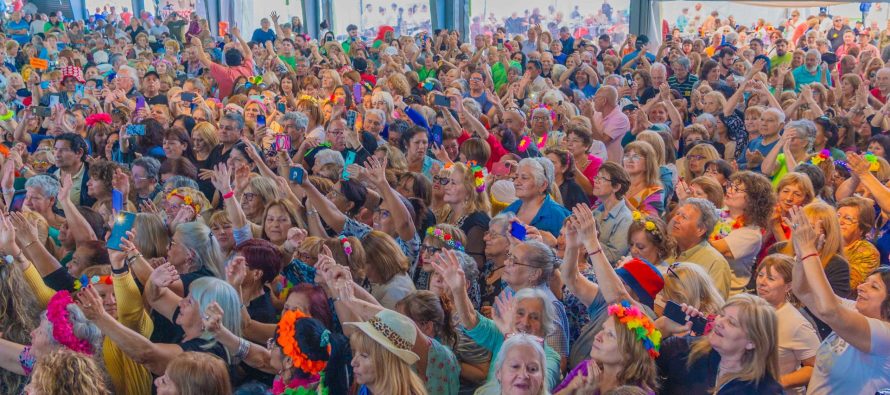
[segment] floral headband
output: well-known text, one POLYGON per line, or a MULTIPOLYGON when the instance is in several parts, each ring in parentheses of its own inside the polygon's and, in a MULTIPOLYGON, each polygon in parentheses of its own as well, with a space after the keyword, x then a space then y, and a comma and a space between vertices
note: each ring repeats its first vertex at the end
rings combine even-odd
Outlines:
POLYGON ((453 239, 452 234, 446 233, 441 229, 433 227, 428 227, 426 233, 427 235, 434 237, 440 240, 447 246, 451 249, 456 250, 463 252, 464 248, 462 244, 458 241, 453 239))
POLYGON ((185 194, 178 189, 175 189, 166 196, 166 200, 170 200, 172 198, 177 197, 183 200, 184 204, 190 206, 194 209, 195 213, 200 213, 201 205, 194 201, 191 196, 185 194))
POLYGON ((91 344, 87 341, 76 337, 73 332, 73 328, 67 307, 74 302, 70 294, 67 290, 62 290, 53 295, 48 304, 46 315, 48 321, 53 325, 52 332, 52 336, 55 341, 73 351, 87 355, 93 355, 94 350, 91 344))
MULTIPOLYGON (((292 359, 294 367, 298 368, 307 374, 312 375, 317 375, 326 368, 327 361, 321 360, 313 361, 301 350, 298 343, 295 338, 296 330, 296 322, 302 318, 311 318, 300 310, 292 310, 283 313, 277 327, 278 331, 278 335, 276 340, 277 344, 281 346, 284 354, 292 359)), ((330 332, 326 329, 321 338, 321 346, 326 346, 329 356, 331 352, 330 337, 330 332)))
POLYGON ((97 113, 89 116, 85 119, 86 126, 91 127, 98 123, 103 123, 108 125, 112 125, 112 119, 110 115, 106 113, 97 113))
POLYGON ((870 164, 869 171, 872 172, 878 171, 880 168, 880 164, 877 159, 877 156, 870 152, 866 152, 864 156, 865 160, 869 162, 870 164))
POLYGON ((483 171, 481 166, 475 161, 468 161, 467 165, 473 172, 474 180, 474 184, 476 188, 476 191, 481 193, 485 191, 485 180, 483 171))
MULTIPOLYGON (((532 143, 532 138, 528 135, 523 136, 518 145, 517 148, 520 152, 526 152, 532 143)), ((539 151, 543 149, 546 145, 548 135, 544 134, 543 136, 538 138, 535 144, 539 151)))
POLYGON ((647 216, 638 211, 633 211, 632 214, 633 221, 643 223, 645 230, 660 238, 662 236, 656 225, 653 221, 649 220, 647 216))
POLYGON ((638 307, 634 306, 628 301, 624 300, 617 304, 613 304, 608 307, 608 314, 615 317, 621 323, 634 333, 636 339, 641 341, 644 347, 652 359, 658 358, 659 354, 662 333, 656 329, 652 320, 641 311, 638 307))
POLYGON ((79 279, 74 280, 74 290, 80 290, 80 289, 90 285, 100 284, 111 285, 113 284, 113 280, 110 275, 100 276, 96 276, 88 277, 85 275, 83 275, 79 279))
POLYGON ((353 252, 353 250, 350 242, 347 236, 340 236, 339 240, 344 252, 347 256, 348 258, 353 252))
POLYGON ((818 154, 813 156, 810 160, 810 163, 814 165, 818 165, 827 160, 831 158, 830 151, 826 149, 822 149, 818 154))

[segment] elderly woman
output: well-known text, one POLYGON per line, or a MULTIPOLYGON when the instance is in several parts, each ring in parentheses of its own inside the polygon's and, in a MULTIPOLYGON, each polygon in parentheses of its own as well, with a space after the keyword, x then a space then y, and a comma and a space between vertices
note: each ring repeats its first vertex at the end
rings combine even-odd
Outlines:
POLYGON ((552 372, 544 369, 547 365, 547 355, 538 338, 528 334, 516 334, 505 341, 502 346, 494 361, 494 374, 497 379, 479 390, 486 394, 508 395, 517 394, 547 394, 552 372))
POLYGON ((859 287, 856 301, 839 298, 834 294, 826 275, 817 245, 820 237, 813 227, 811 222, 801 210, 795 209, 791 214, 792 238, 796 258, 800 261, 794 265, 792 288, 794 293, 815 316, 829 326, 833 332, 819 347, 813 373, 808 385, 808 393, 836 393, 869 394, 890 386, 890 377, 886 373, 890 367, 890 310, 888 306, 890 302, 890 269, 880 268, 871 273, 859 287))
MULTIPOLYGON (((39 214, 46 220, 50 227, 55 229, 55 237, 58 237, 58 230, 65 221, 65 218, 57 214, 53 211, 53 207, 55 207, 57 198, 59 195, 61 186, 58 180, 51 176, 45 175, 38 175, 28 179, 25 184, 26 193, 24 203, 24 207, 39 214)), ((52 237, 52 229, 50 232, 52 237)))
POLYGON ((726 258, 732 271, 730 296, 743 292, 753 278, 752 271, 758 254, 761 248, 762 234, 768 227, 775 200, 769 180, 760 174, 746 171, 735 174, 730 178, 726 196, 724 200, 727 210, 709 239, 710 244, 726 258))
MULTIPOLYGON (((457 257, 453 252, 446 251, 439 255, 433 265, 435 270, 443 279, 449 288, 461 321, 468 335, 480 345, 497 355, 502 351, 507 336, 516 333, 522 333, 542 338, 553 331, 556 319, 554 310, 546 295, 542 290, 529 288, 518 292, 513 296, 498 300, 497 320, 505 325, 500 326, 473 309, 472 304, 467 293, 465 277, 457 257)), ((560 372, 560 355, 545 343, 544 350, 547 360, 541 368, 546 370, 546 388, 552 388, 559 382, 560 372)), ((500 377, 496 370, 497 364, 491 364, 488 374, 488 383, 483 387, 482 394, 501 394, 497 386, 500 377)))
POLYGON ((705 165, 708 161, 719 159, 719 154, 712 144, 706 142, 700 142, 695 144, 687 150, 685 155, 682 159, 684 163, 679 166, 681 170, 681 177, 687 180, 691 180, 704 175, 705 171, 705 165))
POLYGON ((539 150, 560 145, 565 135, 565 134, 558 130, 554 130, 555 112, 543 107, 533 109, 531 113, 529 136, 532 144, 536 144, 539 150))
POLYGON ((633 221, 632 213, 624 199, 630 185, 630 178, 624 168, 613 162, 608 162, 603 164, 594 180, 593 194, 596 198, 598 203, 593 210, 593 214, 596 219, 598 228, 602 230, 598 235, 598 239, 603 246, 606 257, 612 262, 616 262, 629 252, 628 231, 633 221))
POLYGON ((630 185, 625 200, 626 204, 631 210, 659 217, 664 211, 663 185, 659 179, 660 173, 654 148, 648 143, 640 141, 636 141, 626 145, 623 160, 623 164, 630 178, 630 185))
POLYGON ((550 160, 543 158, 527 158, 520 161, 514 182, 517 200, 505 208, 502 212, 509 212, 514 213, 520 222, 534 227, 542 231, 550 233, 554 238, 559 236, 564 219, 570 215, 569 211, 554 201, 550 195, 554 180, 554 167, 550 160))
POLYGON ((777 185, 783 178, 786 173, 792 172, 799 162, 804 160, 810 155, 816 136, 816 125, 811 121, 805 119, 790 122, 786 125, 785 130, 779 141, 769 152, 763 162, 762 167, 762 173, 771 178, 773 185, 777 185))
POLYGON ((865 281, 869 273, 873 272, 878 266, 880 262, 879 253, 876 247, 866 238, 875 226, 875 210, 872 201, 861 197, 849 197, 838 202, 837 210, 843 245, 844 256, 850 264, 850 289, 857 289, 860 284, 865 281))

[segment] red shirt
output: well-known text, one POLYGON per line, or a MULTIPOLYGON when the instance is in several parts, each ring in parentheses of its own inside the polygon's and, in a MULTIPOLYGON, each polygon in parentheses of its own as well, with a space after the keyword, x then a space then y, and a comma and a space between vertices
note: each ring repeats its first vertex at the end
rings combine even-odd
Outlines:
POLYGON ((245 58, 242 65, 233 67, 229 66, 225 66, 217 63, 213 63, 210 68, 210 72, 213 79, 217 81, 219 89, 219 99, 224 99, 232 94, 234 87, 235 80, 239 77, 251 78, 253 75, 253 62, 252 58, 245 58))
POLYGON ((882 103, 886 103, 887 101, 887 97, 883 95, 882 95, 881 91, 877 88, 873 88, 870 92, 872 96, 873 96, 882 103))

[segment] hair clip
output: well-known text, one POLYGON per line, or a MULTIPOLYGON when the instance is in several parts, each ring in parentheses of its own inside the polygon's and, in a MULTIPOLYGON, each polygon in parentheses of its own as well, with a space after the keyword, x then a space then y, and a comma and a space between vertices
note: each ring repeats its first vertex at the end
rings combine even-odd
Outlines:
POLYGON ((347 257, 351 256, 351 255, 353 251, 351 244, 349 241, 348 237, 344 236, 341 236, 339 240, 340 242, 344 252, 347 256, 347 257))
POLYGON ((445 232, 441 229, 433 227, 428 227, 426 233, 428 235, 434 237, 442 241, 444 244, 452 249, 460 251, 464 251, 462 244, 458 241, 454 240, 451 234, 445 232))
POLYGON ((79 290, 87 286, 94 284, 99 284, 112 285, 113 281, 112 277, 108 275, 102 276, 94 276, 90 277, 83 275, 79 279, 74 280, 74 290, 79 290))

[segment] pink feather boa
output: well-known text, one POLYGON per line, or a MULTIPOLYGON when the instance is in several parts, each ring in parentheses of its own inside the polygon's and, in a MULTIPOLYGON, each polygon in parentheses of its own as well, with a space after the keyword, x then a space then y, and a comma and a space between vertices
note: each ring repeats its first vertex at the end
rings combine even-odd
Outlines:
POLYGON ((56 293, 50 300, 47 307, 47 318, 53 325, 52 336, 57 342, 73 351, 88 355, 93 355, 92 345, 87 340, 78 339, 73 333, 73 328, 69 318, 69 314, 67 310, 68 305, 73 304, 74 302, 69 292, 64 290, 56 293))

